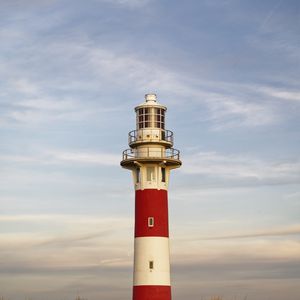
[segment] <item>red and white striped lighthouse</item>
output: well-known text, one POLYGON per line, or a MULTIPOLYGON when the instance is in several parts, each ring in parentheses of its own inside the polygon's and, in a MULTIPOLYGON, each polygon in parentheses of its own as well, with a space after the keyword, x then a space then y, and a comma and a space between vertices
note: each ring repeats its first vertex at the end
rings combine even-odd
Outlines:
POLYGON ((170 170, 181 166, 178 150, 172 148, 173 144, 173 132, 165 129, 165 119, 166 107, 158 103, 155 94, 145 94, 145 102, 139 105, 135 108, 136 114, 136 130, 129 132, 129 143, 130 149, 123 151, 123 159, 121 162, 121 166, 132 171, 135 191, 135 231, 134 254, 133 299, 134 300, 171 300, 169 244, 168 207, 168 198, 167 194, 170 172, 170 170))

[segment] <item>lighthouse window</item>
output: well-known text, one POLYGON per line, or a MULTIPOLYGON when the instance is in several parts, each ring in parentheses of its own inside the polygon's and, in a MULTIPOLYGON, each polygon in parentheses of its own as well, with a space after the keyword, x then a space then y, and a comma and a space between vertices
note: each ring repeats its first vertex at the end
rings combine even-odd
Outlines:
POLYGON ((136 112, 138 112, 137 119, 138 129, 141 129, 150 127, 150 109, 148 108, 141 108, 136 112))
POLYGON ((147 167, 147 181, 154 181, 155 179, 155 168, 153 167, 147 167))
POLYGON ((140 181, 140 168, 137 168, 136 171, 136 183, 139 183, 140 181))
POLYGON ((161 168, 161 178, 162 182, 166 182, 166 169, 165 168, 161 168))
POLYGON ((154 261, 149 261, 149 269, 152 270, 154 269, 154 261))
POLYGON ((148 227, 154 227, 154 217, 148 217, 148 227))
POLYGON ((155 113, 155 127, 159 128, 164 129, 165 125, 164 127, 165 117, 165 110, 161 108, 156 108, 155 113))

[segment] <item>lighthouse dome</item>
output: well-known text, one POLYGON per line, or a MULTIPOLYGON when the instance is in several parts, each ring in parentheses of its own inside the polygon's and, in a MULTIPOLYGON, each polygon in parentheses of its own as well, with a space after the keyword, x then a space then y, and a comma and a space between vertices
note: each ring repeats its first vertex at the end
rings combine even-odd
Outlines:
POLYGON ((135 111, 142 107, 150 107, 148 106, 154 107, 158 107, 163 108, 166 112, 167 108, 163 105, 161 105, 161 104, 157 102, 157 97, 155 93, 147 93, 149 94, 145 94, 145 101, 136 107, 135 106, 135 111))

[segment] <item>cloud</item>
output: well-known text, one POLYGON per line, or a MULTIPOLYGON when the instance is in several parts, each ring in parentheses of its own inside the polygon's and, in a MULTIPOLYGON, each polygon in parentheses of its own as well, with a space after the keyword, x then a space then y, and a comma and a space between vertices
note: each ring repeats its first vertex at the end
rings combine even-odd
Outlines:
POLYGON ((96 112, 91 109, 83 106, 78 102, 76 100, 66 99, 59 100, 55 99, 38 97, 38 98, 29 99, 25 99, 20 101, 15 101, 11 107, 7 112, 5 117, 7 121, 7 123, 12 120, 15 122, 30 124, 47 123, 51 121, 59 120, 64 121, 77 120, 82 120, 95 113, 96 112))
POLYGON ((31 82, 26 79, 22 78, 23 79, 17 79, 17 80, 13 82, 13 86, 15 89, 17 91, 24 94, 31 95, 37 95, 35 94, 39 93, 39 89, 37 85, 32 82, 31 82))
POLYGON ((300 162, 297 160, 277 161, 263 160, 253 157, 244 155, 226 155, 215 152, 199 152, 188 155, 184 160, 186 162, 180 171, 189 174, 199 174, 207 177, 222 178, 228 180, 238 180, 243 181, 246 183, 276 184, 294 183, 299 182, 300 176, 300 162))
MULTIPOLYGON (((120 246, 130 242, 122 236, 126 231, 126 237, 131 237, 130 233, 132 226, 132 220, 127 218, 112 217, 108 218, 98 215, 75 215, 51 214, 43 215, 39 214, 37 215, 18 215, 0 216, 0 220, 1 226, 10 226, 10 232, 2 233, 0 243, 1 247, 0 251, 3 255, 8 253, 19 262, 21 268, 22 262, 26 265, 32 263, 32 268, 40 263, 45 267, 51 267, 54 265, 69 266, 72 264, 75 266, 88 265, 96 259, 100 265, 99 257, 104 264, 109 265, 109 260, 113 260, 112 265, 122 252, 122 265, 124 259, 128 261, 128 255, 129 248, 126 250, 120 246), (55 254, 42 263, 43 257, 51 252, 55 254), (21 225, 24 229, 28 227, 28 231, 13 231, 14 228, 18 229, 21 225), (18 252, 19 246, 23 249, 22 253, 18 252), (86 257, 80 261, 79 256, 86 257)), ((1 262, 7 266, 11 265, 12 261, 1 262)))
POLYGON ((253 232, 244 232, 240 234, 233 234, 217 236, 213 236, 200 238, 202 240, 225 240, 242 239, 266 237, 266 238, 279 237, 289 236, 296 235, 300 235, 300 225, 297 225, 286 228, 283 228, 277 229, 253 232))
MULTIPOLYGON (((45 241, 41 241, 39 244, 35 245, 35 249, 38 247, 49 248, 47 249, 53 248, 57 248, 55 249, 62 248, 66 249, 69 248, 75 248, 79 247, 82 248, 86 248, 91 247, 91 250, 95 245, 95 243, 98 243, 100 239, 105 239, 113 234, 113 230, 112 229, 108 229, 104 230, 100 229, 99 231, 95 232, 90 232, 86 234, 72 234, 67 236, 59 237, 47 238, 49 239, 45 241)), ((107 264, 108 262, 110 260, 107 260, 107 264)))
POLYGON ((104 107, 90 101, 88 105, 77 96, 72 93, 67 96, 57 96, 56 92, 49 92, 47 87, 48 83, 32 80, 24 77, 16 80, 8 80, 8 84, 6 86, 6 98, 10 98, 10 101, 5 99, 2 103, 2 117, 6 124, 15 123, 30 124, 49 123, 58 120, 66 122, 67 121, 80 121, 98 116, 104 116, 108 112, 114 112, 120 109, 118 106, 107 105, 104 107))
MULTIPOLYGON (((10 80, 10 85, 5 85, 4 89, 11 99, 12 104, 3 117, 20 122, 45 122, 57 119, 62 120, 74 119, 79 120, 91 117, 95 118, 108 109, 116 109, 117 100, 113 103, 104 105, 102 97, 98 103, 90 99, 117 87, 121 91, 131 87, 132 93, 138 94, 159 88, 160 92, 168 95, 174 105, 181 107, 185 101, 175 100, 181 98, 189 100, 193 109, 197 107, 208 110, 209 115, 206 121, 210 123, 212 129, 222 130, 238 126, 252 127, 268 125, 277 121, 277 116, 272 106, 262 98, 256 102, 253 92, 239 83, 229 85, 225 82, 209 81, 203 78, 197 78, 192 74, 186 74, 178 70, 166 66, 155 60, 150 62, 142 57, 137 56, 127 51, 121 51, 108 44, 98 44, 92 41, 87 37, 77 36, 72 40, 63 40, 57 37, 55 42, 49 38, 44 40, 41 45, 33 49, 36 54, 26 69, 20 70, 20 65, 24 64, 23 60, 12 61, 4 61, 7 79, 13 77, 16 72, 20 78, 10 80), (36 65, 40 65, 45 60, 61 71, 51 77, 51 70, 47 69, 48 64, 38 71, 46 76, 34 77, 36 65), (58 91, 64 91, 64 97, 57 96, 58 91), (82 101, 83 92, 85 96, 88 100, 82 101), (18 92, 18 97, 14 94, 18 92)), ((23 45, 20 50, 25 56, 28 48, 23 45)))
MULTIPOLYGON (((277 119, 276 113, 271 105, 264 101, 252 102, 250 89, 239 84, 231 85, 221 82, 209 82, 200 78, 196 80, 192 76, 190 77, 155 63, 146 61, 130 54, 119 53, 102 45, 101 47, 88 45, 84 40, 65 43, 61 41, 47 47, 49 53, 43 53, 46 57, 51 55, 51 51, 63 51, 69 54, 69 58, 65 58, 61 65, 68 65, 72 64, 70 57, 80 57, 77 64, 84 72, 88 70, 95 75, 93 81, 98 82, 105 87, 116 85, 124 89, 131 85, 132 80, 137 83, 134 88, 136 93, 142 93, 146 90, 154 90, 158 87, 161 92, 167 94, 174 99, 178 98, 190 99, 193 107, 198 106, 206 107, 210 115, 207 119, 214 130, 221 130, 239 126, 261 126, 274 123, 277 119), (237 91, 244 97, 239 98, 235 95, 237 91), (214 86, 218 86, 219 92, 215 90, 214 86), (148 72, 149 68, 153 71, 148 72)), ((23 78, 13 83, 17 91, 23 94, 26 98, 21 101, 15 101, 10 117, 18 121, 29 122, 35 119, 39 122, 54 119, 67 119, 72 118, 82 119, 103 111, 103 106, 95 108, 90 101, 84 105, 81 99, 74 95, 72 99, 57 99, 52 95, 47 95, 46 90, 51 81, 36 83, 23 78)), ((70 94, 74 94, 72 90, 86 84, 84 79, 80 81, 75 73, 72 78, 80 84, 76 87, 64 82, 63 76, 55 85, 64 86, 70 94)), ((176 105, 180 105, 181 101, 171 100, 176 105)), ((90 86, 90 91, 94 90, 96 86, 90 86)), ((260 95, 265 94, 265 88, 260 95)))
POLYGON ((99 2, 107 2, 109 3, 118 5, 126 7, 135 8, 143 7, 149 4, 149 3, 155 1, 153 0, 96 0, 99 2))
POLYGON ((273 5, 271 9, 266 16, 262 22, 261 27, 263 29, 265 28, 267 24, 268 24, 278 8, 279 8, 283 1, 284 0, 280 0, 276 2, 275 5, 273 5))
POLYGON ((56 161, 69 162, 73 162, 89 164, 96 164, 110 166, 119 166, 120 160, 120 155, 117 155, 109 153, 95 153, 73 152, 61 152, 57 151, 55 152, 49 152, 50 156, 56 161))
MULTIPOLYGON (((1 280, 9 280, 13 277, 16 283, 13 290, 19 293, 23 291, 31 295, 39 292, 57 293, 61 296, 64 290, 70 296, 70 285, 79 280, 83 286, 101 281, 100 285, 104 290, 113 282, 112 278, 117 278, 118 285, 130 286, 123 283, 123 276, 130 278, 131 274, 133 247, 131 240, 132 232, 132 219, 113 217, 107 218, 95 215, 68 215, 48 214, 46 215, 22 215, 0 216, 0 228, 6 225, 12 229, 19 226, 29 229, 27 231, 7 232, 0 235, 0 262, 1 266, 0 273, 1 280), (38 289, 35 288, 37 279, 40 283, 38 289), (49 282, 42 282, 45 278, 49 282), (24 281, 29 284, 23 286, 24 281)), ((9 288, 0 290, 3 294, 12 292, 9 288)))
POLYGON ((79 109, 80 105, 80 103, 75 102, 77 101, 67 100, 46 99, 27 99, 29 100, 25 100, 18 102, 14 103, 14 105, 21 107, 30 109, 35 110, 56 111, 61 111, 72 110, 75 108, 79 109))
POLYGON ((269 87, 263 87, 262 86, 261 91, 267 95, 284 100, 296 101, 300 101, 300 91, 296 91, 285 89, 287 90, 282 89, 278 89, 269 87))
MULTIPOLYGON (((13 278, 18 284, 18 291, 25 291, 31 295, 48 294, 64 294, 69 295, 71 287, 76 286, 82 292, 93 299, 100 295, 110 287, 115 288, 122 294, 131 284, 133 257, 132 228, 129 224, 133 220, 114 218, 102 218, 96 215, 22 215, 0 216, 0 222, 7 222, 11 227, 17 222, 35 223, 40 230, 46 223, 49 227, 38 234, 29 233, 23 234, 8 233, 1 235, 0 244, 0 258, 1 264, 0 275, 4 280, 13 278), (38 289, 34 288, 33 282, 36 283, 37 277, 39 282, 38 289), (111 230, 109 234, 104 231, 111 230), (23 286, 25 282, 29 283, 23 286)), ((220 288, 223 283, 225 287, 242 281, 244 285, 253 280, 264 281, 274 279, 287 280, 291 281, 299 277, 299 244, 295 239, 272 239, 275 232, 288 232, 291 228, 264 231, 271 236, 256 236, 257 232, 250 233, 254 238, 243 239, 237 238, 235 233, 232 239, 200 239, 195 236, 186 236, 186 232, 181 236, 172 239, 172 271, 173 283, 181 290, 187 287, 187 277, 191 285, 199 283, 190 282, 190 277, 196 277, 204 284, 206 290, 212 282, 220 288)), ((118 295, 111 293, 111 299, 118 299, 118 295)))
POLYGON ((279 261, 296 261, 300 258, 299 253, 300 247, 296 236, 291 235, 288 239, 287 236, 278 237, 262 237, 222 239, 203 239, 195 236, 191 237, 184 236, 178 237, 176 242, 172 242, 172 256, 174 260, 181 264, 205 263, 224 262, 229 263, 238 263, 248 261, 275 263, 279 261), (273 252, 275 248, 277 252, 273 252))
MULTIPOLYGON (((0 216, 0 222, 2 226, 6 224, 12 228, 16 225, 30 228, 34 225, 39 231, 15 232, 1 234, 0 247, 2 267, 0 273, 11 272, 8 270, 26 270, 35 273, 39 271, 47 272, 52 270, 56 272, 72 270, 80 272, 89 267, 97 268, 102 267, 123 268, 131 265, 133 247, 131 239, 132 227, 132 219, 124 218, 105 218, 95 215, 48 215, 22 215, 0 216), (21 247, 22 252, 18 251, 21 247)), ((172 256, 175 264, 187 265, 191 262, 211 263, 225 261, 229 264, 250 261, 263 261, 271 263, 280 260, 294 260, 299 258, 299 246, 294 235, 300 233, 299 225, 261 231, 248 232, 240 234, 238 228, 234 233, 221 236, 200 237, 196 234, 187 236, 186 231, 172 240, 172 256), (272 251, 276 246, 276 252, 272 251), (286 239, 287 235, 291 239, 286 239)))
POLYGON ((253 127, 266 125, 274 123, 276 117, 271 108, 267 105, 249 102, 235 99, 235 96, 224 96, 220 95, 220 96, 214 98, 210 97, 206 100, 208 102, 208 106, 211 113, 211 119, 213 122, 212 128, 215 130, 222 130, 239 126, 253 127))
POLYGON ((91 164, 101 165, 106 166, 119 166, 121 156, 117 154, 96 152, 65 151, 55 150, 47 150, 39 153, 24 155, 20 155, 4 154, 0 155, 0 161, 7 163, 11 162, 20 163, 34 163, 47 165, 65 163, 91 164))
MULTIPOLYGON (((159 65, 154 62, 149 63, 131 56, 115 56, 110 53, 106 58, 102 57, 105 53, 97 51, 91 51, 91 57, 94 65, 102 72, 107 69, 105 73, 110 77, 113 76, 113 80, 118 77, 127 77, 138 83, 139 89, 142 92, 146 90, 154 90, 158 86, 160 91, 168 95, 174 105, 181 107, 186 102, 177 100, 181 98, 188 99, 191 106, 194 110, 197 107, 207 108, 209 115, 206 119, 214 130, 222 130, 239 126, 252 127, 268 125, 277 121, 278 117, 271 104, 262 100, 258 101, 253 101, 256 97, 253 96, 254 87, 251 94, 249 87, 244 88, 244 85, 234 84, 228 85, 224 82, 209 82, 200 78, 196 80, 191 76, 177 72, 159 65), (236 96, 237 90, 241 96, 240 98, 236 96), (216 91, 215 86, 217 86, 220 91, 216 91), (152 69, 151 73, 146 71, 152 69)), ((122 79, 121 82, 127 83, 127 80, 122 79)))
POLYGON ((262 21, 258 29, 259 31, 254 35, 248 35, 247 39, 250 47, 254 50, 259 50, 261 55, 265 56, 267 64, 271 63, 273 65, 268 65, 268 68, 275 70, 274 74, 265 74, 265 77, 272 78, 277 78, 276 82, 295 82, 294 78, 297 73, 297 65, 296 63, 299 59, 299 42, 297 38, 299 26, 298 25, 298 16, 297 11, 291 2, 287 2, 280 0, 273 4, 274 5, 262 21))
MULTIPOLYGON (((82 32, 57 34, 54 39, 50 34, 39 38, 39 44, 34 42, 40 34, 41 29, 46 30, 41 23, 47 23, 48 30, 57 26, 57 11, 56 14, 47 14, 47 22, 32 18, 31 28, 6 24, 2 30, 8 49, 18 49, 14 60, 6 59, 2 61, 5 77, 12 81, 10 90, 9 84, 5 84, 2 90, 14 105, 2 112, 2 123, 20 122, 25 123, 45 123, 55 120, 79 120, 95 118, 105 115, 103 94, 109 93, 112 99, 116 94, 112 90, 117 89, 121 94, 130 87, 131 93, 136 95, 149 90, 156 90, 175 99, 184 99, 183 101, 171 100, 181 108, 187 99, 191 105, 191 109, 207 110, 208 114, 206 121, 212 130, 225 130, 241 126, 246 127, 264 126, 276 123, 285 117, 283 112, 270 101, 270 97, 277 98, 290 98, 298 101, 300 93, 287 90, 273 92, 264 87, 260 90, 256 87, 248 88, 238 81, 233 83, 214 80, 209 82, 205 76, 197 76, 191 72, 187 74, 173 66, 161 63, 158 59, 149 60, 141 54, 137 55, 121 44, 117 46, 109 41, 97 40, 82 32), (13 44, 19 36, 25 36, 24 41, 17 47, 13 44), (99 99, 97 105, 92 99, 99 99)), ((99 0, 126 7, 137 7, 147 5, 152 1, 124 0, 99 0)), ((60 25, 62 26, 63 15, 59 15, 60 25)), ((117 100, 110 106, 111 110, 116 106, 117 100)), ((21 4, 25 1, 15 1, 21 4)))

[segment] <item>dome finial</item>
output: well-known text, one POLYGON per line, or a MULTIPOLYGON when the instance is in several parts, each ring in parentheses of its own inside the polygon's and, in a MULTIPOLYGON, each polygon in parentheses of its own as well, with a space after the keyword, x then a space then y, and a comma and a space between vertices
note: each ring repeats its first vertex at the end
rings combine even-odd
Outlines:
POLYGON ((156 102, 157 98, 156 94, 152 93, 150 94, 146 94, 145 97, 146 102, 151 101, 152 101, 156 102))

